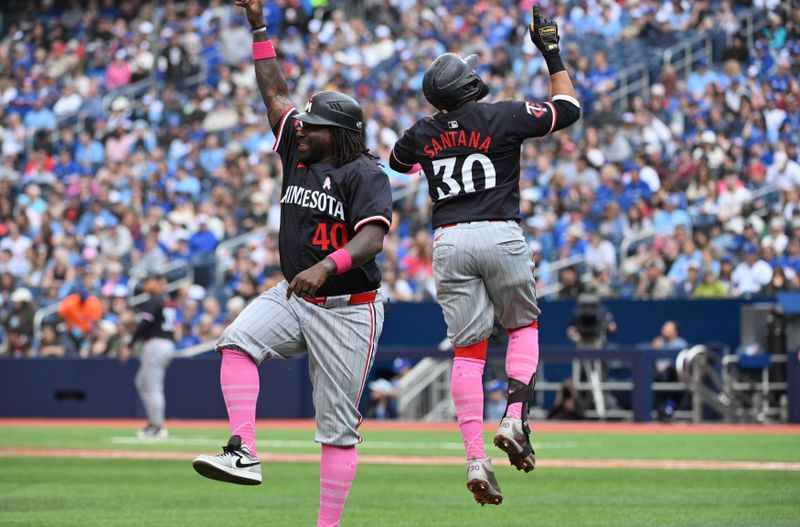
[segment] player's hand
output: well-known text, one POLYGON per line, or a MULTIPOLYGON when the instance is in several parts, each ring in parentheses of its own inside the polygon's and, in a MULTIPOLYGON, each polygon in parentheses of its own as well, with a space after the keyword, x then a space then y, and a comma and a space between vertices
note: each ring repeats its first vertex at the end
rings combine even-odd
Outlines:
POLYGON ((315 297, 317 291, 335 270, 335 263, 331 260, 326 258, 313 266, 296 275, 287 288, 286 298, 290 299, 293 293, 301 297, 315 297))
POLYGON ((255 29, 265 25, 263 10, 262 0, 235 0, 235 5, 245 9, 246 17, 252 28, 255 29))
POLYGON ((559 48, 558 43, 560 39, 557 25, 555 21, 543 18, 540 15, 538 5, 533 5, 533 20, 529 27, 529 32, 531 40, 536 46, 542 54, 550 54, 559 52, 559 48))

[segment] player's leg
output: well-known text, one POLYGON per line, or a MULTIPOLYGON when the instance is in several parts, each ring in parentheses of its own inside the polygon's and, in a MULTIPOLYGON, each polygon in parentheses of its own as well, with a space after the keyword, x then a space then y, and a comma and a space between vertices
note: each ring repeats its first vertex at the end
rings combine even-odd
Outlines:
POLYGON ((455 350, 451 380, 451 392, 467 459, 467 485, 478 503, 498 504, 502 502, 502 495, 493 473, 490 460, 486 455, 483 442, 483 410, 484 402, 483 375, 489 336, 492 330, 494 317, 492 306, 482 279, 474 270, 473 229, 462 225, 449 228, 437 230, 433 252, 437 299, 442 308, 448 329, 448 336, 453 343, 455 350))
POLYGON ((383 306, 381 302, 362 304, 328 308, 307 304, 304 309, 303 329, 309 352, 309 371, 312 382, 317 429, 314 440, 322 444, 320 471, 320 499, 317 527, 338 527, 358 465, 356 446, 361 440, 357 430, 362 418, 358 408, 367 378, 372 366, 383 323, 383 306))
POLYGON ((494 443, 508 454, 511 463, 519 469, 527 471, 534 470, 535 456, 529 438, 530 432, 528 421, 529 404, 533 397, 533 385, 539 359, 538 330, 537 318, 540 312, 536 304, 534 270, 531 252, 518 225, 512 222, 490 224, 486 229, 483 237, 478 238, 485 245, 480 253, 483 257, 481 262, 488 290, 496 312, 509 337, 505 364, 509 387, 508 406, 494 443))
POLYGON ((221 335, 217 347, 222 356, 220 371, 220 383, 228 414, 232 435, 222 454, 217 456, 198 456, 192 465, 200 474, 212 479, 247 485, 259 484, 261 480, 261 471, 256 452, 255 431, 256 406, 260 384, 258 365, 263 361, 275 357, 287 357, 305 350, 298 317, 292 305, 296 300, 285 300, 286 283, 282 282, 253 300, 221 335))
POLYGON ((174 343, 165 339, 150 339, 144 343, 139 369, 136 376, 135 383, 139 395, 145 409, 148 425, 137 434, 140 439, 166 439, 167 433, 164 427, 165 409, 164 382, 166 370, 173 359, 174 343))

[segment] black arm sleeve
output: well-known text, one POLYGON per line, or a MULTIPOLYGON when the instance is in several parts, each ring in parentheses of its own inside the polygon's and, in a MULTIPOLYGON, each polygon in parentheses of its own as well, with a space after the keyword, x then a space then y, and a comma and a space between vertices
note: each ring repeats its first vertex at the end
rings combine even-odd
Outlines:
POLYGON ((553 98, 552 103, 556 111, 556 121, 553 131, 560 130, 578 121, 582 109, 571 101, 560 98, 558 95, 553 98))

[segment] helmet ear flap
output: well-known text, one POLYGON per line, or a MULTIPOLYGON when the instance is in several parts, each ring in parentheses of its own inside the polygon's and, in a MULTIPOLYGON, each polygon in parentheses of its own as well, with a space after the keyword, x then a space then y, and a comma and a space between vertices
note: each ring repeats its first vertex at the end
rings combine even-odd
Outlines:
POLYGON ((479 89, 477 93, 476 98, 475 100, 479 100, 485 97, 489 94, 489 89, 487 85, 483 82, 483 80, 479 78, 479 89))

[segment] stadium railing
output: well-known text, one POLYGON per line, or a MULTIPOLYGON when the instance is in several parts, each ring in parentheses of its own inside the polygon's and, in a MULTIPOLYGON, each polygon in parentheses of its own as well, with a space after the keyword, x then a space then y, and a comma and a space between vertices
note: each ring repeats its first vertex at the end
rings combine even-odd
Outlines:
POLYGON ((254 242, 260 243, 264 237, 270 235, 274 236, 276 233, 264 227, 255 229, 225 240, 219 243, 215 251, 216 272, 215 283, 218 286, 222 285, 222 280, 225 272, 230 268, 233 261, 233 256, 238 248, 254 242))
POLYGON ((615 107, 627 102, 631 96, 639 95, 643 95, 649 90, 650 84, 650 74, 649 69, 646 63, 635 63, 620 70, 617 74, 617 87, 609 93, 615 107))
MULTIPOLYGON (((184 269, 184 274, 180 277, 168 282, 165 288, 166 292, 172 292, 193 283, 193 271, 191 266, 185 260, 177 260, 169 263, 159 270, 169 277, 171 273, 184 269)), ((47 318, 57 313, 61 301, 59 301, 39 309, 34 313, 33 323, 34 331, 34 342, 37 346, 41 340, 42 326, 47 318)), ((144 303, 150 296, 146 293, 132 295, 139 280, 138 278, 131 278, 128 282, 129 299, 127 303, 129 308, 135 307, 144 303)))

